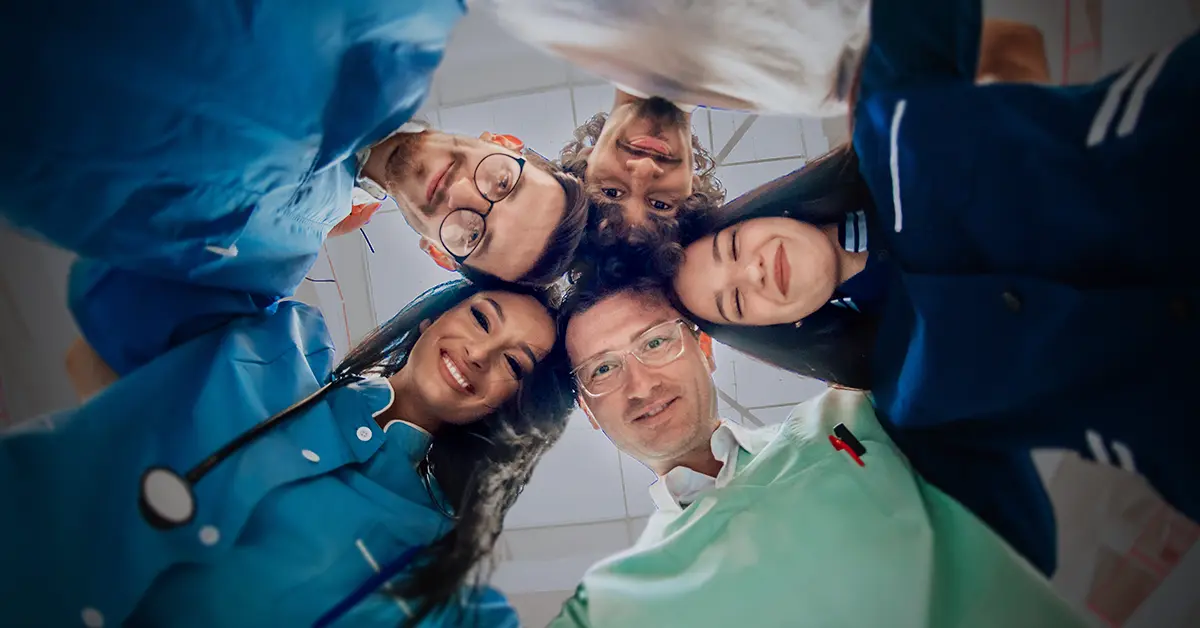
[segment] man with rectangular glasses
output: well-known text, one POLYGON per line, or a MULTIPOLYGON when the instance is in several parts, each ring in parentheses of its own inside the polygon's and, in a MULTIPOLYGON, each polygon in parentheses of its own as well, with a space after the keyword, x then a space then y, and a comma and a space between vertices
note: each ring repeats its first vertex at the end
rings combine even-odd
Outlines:
POLYGON ((617 447, 647 465, 659 478, 649 489, 658 510, 633 548, 593 565, 552 626, 793 626, 985 627, 994 626, 1057 627, 1086 625, 1051 589, 1045 579, 970 512, 916 475, 877 421, 866 392, 836 389, 798 406, 782 425, 747 428, 718 418, 712 360, 696 330, 655 287, 586 288, 568 299, 560 318, 580 406, 617 447))

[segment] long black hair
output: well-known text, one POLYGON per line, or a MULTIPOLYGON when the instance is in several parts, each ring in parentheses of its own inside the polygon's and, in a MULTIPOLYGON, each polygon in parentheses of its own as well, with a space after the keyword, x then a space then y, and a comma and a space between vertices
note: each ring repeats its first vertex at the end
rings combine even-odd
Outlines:
MULTIPOLYGON (((457 521, 451 530, 418 553, 405 579, 395 583, 391 593, 415 605, 406 625, 415 626, 431 614, 443 610, 460 613, 456 625, 468 625, 462 598, 479 592, 479 585, 490 572, 492 552, 505 516, 525 486, 542 454, 560 438, 573 403, 568 380, 564 382, 566 352, 560 339, 549 353, 522 382, 517 394, 488 415, 467 425, 444 424, 439 428, 420 472, 430 472, 452 509, 457 521)), ((403 369, 419 336, 421 321, 432 321, 482 290, 501 290, 531 295, 546 305, 541 293, 522 286, 456 280, 429 289, 356 346, 336 368, 335 376, 375 373, 387 377, 403 369)))
MULTIPOLYGON (((870 388, 869 354, 874 343, 877 320, 850 309, 827 304, 804 319, 801 325, 743 326, 717 324, 692 315, 683 306, 668 282, 667 291, 676 307, 716 340, 763 361, 801 375, 840 385, 865 389, 870 388)), ((798 170, 758 187, 723 206, 704 213, 682 226, 678 257, 682 259, 682 249, 698 239, 744 221, 761 217, 788 217, 820 226, 840 223, 848 213, 872 207, 870 194, 859 173, 856 154, 850 144, 843 144, 798 170)))

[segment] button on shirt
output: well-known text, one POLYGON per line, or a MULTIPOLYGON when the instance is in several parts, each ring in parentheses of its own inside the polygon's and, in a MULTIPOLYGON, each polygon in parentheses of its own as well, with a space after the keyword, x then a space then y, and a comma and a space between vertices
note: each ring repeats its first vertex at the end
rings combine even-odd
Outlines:
POLYGON ((778 430, 778 426, 770 426, 752 430, 724 419, 710 438, 711 449, 714 457, 724 465, 715 478, 682 466, 676 467, 650 486, 650 495, 659 510, 665 512, 678 512, 692 503, 704 492, 725 487, 737 473, 736 462, 740 449, 755 455, 767 445, 778 430))

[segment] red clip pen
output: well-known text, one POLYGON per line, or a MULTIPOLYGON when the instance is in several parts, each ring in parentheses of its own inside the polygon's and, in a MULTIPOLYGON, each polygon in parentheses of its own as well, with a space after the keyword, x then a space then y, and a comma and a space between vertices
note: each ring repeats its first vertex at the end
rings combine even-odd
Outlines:
POLYGON ((829 435, 829 439, 833 447, 837 450, 844 451, 849 454, 860 467, 865 467, 865 464, 860 457, 860 456, 855 453, 852 448, 839 438, 833 435, 829 435))

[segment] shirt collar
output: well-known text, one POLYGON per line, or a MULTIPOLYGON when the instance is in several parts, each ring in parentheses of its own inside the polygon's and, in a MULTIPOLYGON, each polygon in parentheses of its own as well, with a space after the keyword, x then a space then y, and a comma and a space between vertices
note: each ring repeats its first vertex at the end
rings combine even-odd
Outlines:
POLYGON ((853 253, 868 251, 867 228, 867 219, 865 211, 860 210, 847 214, 844 221, 839 226, 839 238, 844 249, 853 253))
POLYGON ((744 450, 753 455, 758 454, 770 440, 770 435, 757 430, 751 430, 730 421, 722 420, 710 439, 710 447, 715 458, 722 462, 723 467, 716 478, 697 472, 687 467, 676 466, 650 486, 650 496, 659 510, 665 512, 680 512, 701 493, 716 488, 721 488, 731 480, 736 472, 736 462, 739 451, 744 450))
MULTIPOLYGON (((433 436, 426 430, 414 424, 398 419, 388 422, 383 428, 385 435, 385 446, 391 450, 397 449, 411 462, 415 464, 425 457, 433 436)), ((373 419, 390 409, 395 400, 395 391, 387 379, 376 375, 370 375, 359 381, 346 386, 359 394, 370 412, 373 419)))

